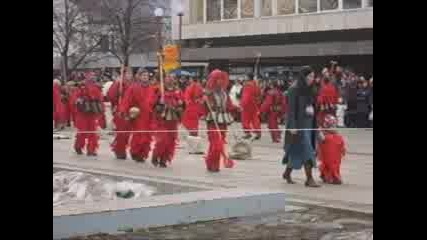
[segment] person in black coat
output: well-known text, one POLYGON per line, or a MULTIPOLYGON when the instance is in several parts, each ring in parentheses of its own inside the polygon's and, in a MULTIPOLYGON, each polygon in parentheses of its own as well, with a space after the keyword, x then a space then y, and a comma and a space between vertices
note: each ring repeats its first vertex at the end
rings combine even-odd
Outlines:
POLYGON ((356 126, 359 128, 365 128, 369 127, 369 120, 371 94, 370 87, 369 89, 368 82, 363 78, 361 78, 358 83, 357 89, 356 106, 357 110, 356 121, 356 126))
POLYGON ((289 88, 287 93, 288 101, 288 110, 286 122, 286 128, 290 130, 285 131, 285 147, 284 145, 285 154, 281 162, 287 166, 282 177, 290 184, 294 183, 291 177, 292 170, 296 170, 304 168, 306 175, 306 180, 305 185, 308 187, 320 187, 315 181, 312 174, 312 169, 316 166, 315 141, 316 131, 312 130, 316 128, 315 113, 315 94, 313 90, 314 78, 314 72, 310 67, 306 67, 301 70, 299 78, 295 84, 289 88))

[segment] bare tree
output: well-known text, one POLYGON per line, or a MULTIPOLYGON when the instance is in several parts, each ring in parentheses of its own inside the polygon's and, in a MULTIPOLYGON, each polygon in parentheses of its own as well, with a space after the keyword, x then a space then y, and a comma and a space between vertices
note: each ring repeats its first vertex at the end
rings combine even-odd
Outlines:
POLYGON ((99 29, 94 28, 89 20, 89 18, 74 2, 76 1, 66 0, 53 0, 53 48, 54 54, 61 56, 62 65, 61 63, 64 82, 66 81, 69 71, 73 71, 80 65, 91 59, 95 49, 101 44, 101 36, 99 33, 99 29))
POLYGON ((129 64, 129 58, 132 53, 148 51, 153 48, 152 40, 157 36, 155 34, 158 30, 158 23, 153 15, 153 1, 145 0, 101 0, 102 7, 101 8, 104 13, 104 17, 105 23, 108 27, 110 35, 112 35, 114 40, 114 48, 110 48, 109 51, 112 55, 118 59, 121 64, 128 66, 129 64))

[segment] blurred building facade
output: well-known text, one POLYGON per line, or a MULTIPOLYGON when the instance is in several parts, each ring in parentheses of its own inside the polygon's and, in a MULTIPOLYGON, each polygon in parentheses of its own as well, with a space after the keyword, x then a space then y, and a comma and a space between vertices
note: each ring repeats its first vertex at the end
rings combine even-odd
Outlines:
POLYGON ((297 71, 299 66, 306 65, 322 66, 332 60, 336 60, 345 65, 351 66, 354 70, 368 74, 372 71, 373 45, 373 0, 182 0, 184 16, 180 27, 178 17, 174 16, 172 22, 172 35, 174 39, 179 39, 179 31, 181 31, 183 49, 182 54, 183 61, 206 62, 224 69, 235 75, 256 71, 263 75, 276 75, 288 72, 297 71), (254 69, 256 56, 261 56, 258 68, 254 69))

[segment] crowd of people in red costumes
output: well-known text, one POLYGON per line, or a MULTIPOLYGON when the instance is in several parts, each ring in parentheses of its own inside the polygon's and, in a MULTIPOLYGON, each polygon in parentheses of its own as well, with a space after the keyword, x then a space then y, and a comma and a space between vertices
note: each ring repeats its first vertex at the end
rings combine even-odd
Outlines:
MULTIPOLYGON (((153 165, 164 168, 172 163, 178 139, 178 129, 180 124, 186 128, 190 136, 198 137, 200 124, 202 118, 206 123, 208 147, 205 157, 206 167, 209 172, 219 172, 221 164, 230 169, 235 163, 229 158, 225 148, 227 127, 237 119, 240 119, 244 133, 243 138, 257 140, 261 138, 261 122, 266 120, 273 143, 281 143, 282 133, 279 126, 287 112, 287 101, 282 84, 277 81, 270 81, 265 85, 256 80, 253 74, 248 74, 241 89, 233 100, 229 93, 231 85, 227 72, 216 69, 211 71, 205 82, 193 78, 186 86, 182 87, 176 77, 167 75, 161 84, 158 75, 151 75, 146 69, 140 69, 134 74, 131 68, 123 70, 122 78, 118 77, 103 95, 102 86, 97 80, 98 76, 92 72, 77 75, 65 84, 56 78, 53 82, 53 117, 55 128, 61 129, 68 125, 77 129, 74 146, 75 152, 80 155, 85 151, 88 156, 96 156, 99 145, 99 128, 105 129, 107 125, 105 114, 105 103, 110 101, 115 133, 111 148, 117 159, 124 160, 129 157, 137 162, 145 162, 152 150, 151 161, 153 165)), ((315 89, 316 101, 316 117, 318 126, 327 128, 333 126, 337 106, 343 99, 342 89, 337 82, 340 69, 325 68, 316 80, 317 84, 315 89)), ((323 164, 322 178, 329 176, 327 164, 323 164)), ((324 159, 326 151, 320 151, 324 159)), ((341 146, 340 153, 345 151, 341 146)), ((290 87, 295 83, 289 83, 290 87)))

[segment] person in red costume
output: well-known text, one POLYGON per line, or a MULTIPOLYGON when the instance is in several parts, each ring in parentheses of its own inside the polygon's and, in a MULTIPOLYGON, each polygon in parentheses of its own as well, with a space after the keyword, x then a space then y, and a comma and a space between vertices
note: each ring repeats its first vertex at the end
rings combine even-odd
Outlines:
POLYGON ((189 131, 190 136, 198 136, 199 120, 201 116, 202 108, 203 89, 201 85, 197 79, 193 79, 190 85, 186 89, 184 94, 185 102, 185 111, 183 115, 182 123, 185 128, 189 131))
POLYGON ((88 156, 97 156, 97 152, 99 136, 95 131, 97 131, 98 124, 98 120, 104 112, 103 97, 102 92, 96 84, 93 78, 93 74, 86 74, 86 80, 84 84, 80 84, 80 86, 73 97, 75 109, 75 127, 77 128, 77 132, 74 147, 77 154, 81 155, 86 144, 88 156), (92 130, 94 132, 87 133, 92 130))
POLYGON ((242 95, 240 105, 242 109, 241 115, 242 125, 246 135, 244 138, 247 139, 251 138, 251 129, 256 135, 255 140, 261 139, 261 125, 260 118, 259 113, 260 115, 259 109, 261 98, 261 91, 258 85, 254 79, 253 81, 253 74, 248 74, 248 80, 245 84, 242 90, 242 95))
MULTIPOLYGON (((103 129, 106 129, 107 125, 106 114, 105 116, 105 111, 99 116, 98 123, 99 127, 103 129)), ((98 87, 102 94, 102 84, 100 82, 96 82, 98 83, 95 83, 97 87, 98 87)), ((105 97, 103 94, 103 98, 102 105, 104 105, 103 107, 105 110, 105 97)))
POLYGON ((230 112, 237 110, 239 108, 232 104, 231 100, 226 91, 229 81, 228 74, 217 69, 214 69, 208 77, 208 80, 206 86, 206 95, 204 98, 204 107, 203 114, 205 117, 207 125, 209 146, 205 161, 208 172, 220 172, 220 160, 223 159, 227 168, 233 167, 234 163, 232 160, 227 157, 225 146, 226 142, 226 136, 227 126, 233 122, 230 112))
POLYGON ((157 102, 155 106, 153 121, 157 122, 155 125, 158 132, 154 135, 156 141, 152 156, 152 162, 154 166, 159 166, 163 168, 167 168, 167 163, 171 163, 174 156, 178 138, 178 127, 183 110, 183 100, 180 89, 175 86, 172 77, 166 77, 164 83, 165 90, 163 96, 160 91, 156 96, 157 102))
MULTIPOLYGON (((140 69, 138 72, 134 82, 127 88, 121 103, 119 106, 119 114, 123 117, 128 117, 131 109, 138 109, 139 114, 130 117, 131 131, 151 131, 151 123, 154 103, 156 102, 154 91, 149 82, 149 72, 144 69, 140 69)), ((130 143, 130 151, 132 159, 138 162, 144 162, 148 157, 150 150, 150 145, 152 140, 152 136, 150 132, 133 132, 130 143)))
POLYGON ((71 83, 70 86, 70 91, 68 99, 68 108, 70 111, 70 120, 73 126, 75 127, 76 112, 78 112, 77 111, 74 105, 76 101, 77 97, 77 93, 79 89, 79 81, 73 81, 72 85, 71 83))
POLYGON ((67 83, 62 86, 61 87, 61 100, 63 104, 64 108, 64 117, 63 115, 64 125, 65 125, 69 127, 70 125, 71 113, 69 106, 70 88, 68 81, 67 83))
POLYGON ((325 183, 334 184, 342 184, 342 181, 340 172, 341 164, 342 160, 346 153, 345 143, 344 139, 341 135, 330 128, 336 128, 337 120, 333 115, 327 114, 322 122, 323 123, 322 127, 324 128, 321 132, 319 145, 318 156, 320 163, 319 169, 320 171, 320 177, 325 183))
POLYGON ((56 79, 53 82, 53 113, 54 127, 57 129, 63 129, 65 126, 67 119, 67 108, 64 103, 63 91, 62 89, 60 80, 56 79))
POLYGON ((281 132, 279 129, 279 121, 282 117, 286 110, 285 99, 284 95, 280 92, 279 87, 276 81, 273 81, 271 88, 267 92, 263 103, 260 108, 260 112, 267 115, 268 123, 268 127, 270 130, 272 140, 275 144, 280 142, 281 132))
POLYGON ((129 87, 132 81, 133 77, 132 71, 129 67, 128 69, 124 70, 124 79, 118 79, 112 84, 107 93, 107 99, 111 104, 112 113, 113 117, 113 122, 115 126, 115 137, 111 145, 112 151, 114 152, 117 159, 125 160, 127 157, 127 148, 129 140, 131 133, 126 131, 131 131, 131 126, 130 122, 125 119, 123 115, 119 114, 118 108, 123 98, 124 94, 129 87))
POLYGON ((321 86, 317 96, 316 103, 318 109, 317 120, 319 125, 322 125, 322 122, 327 114, 332 114, 334 117, 336 114, 337 105, 339 102, 339 92, 336 86, 332 83, 330 74, 326 68, 322 71, 323 75, 323 81, 321 82, 321 86))

